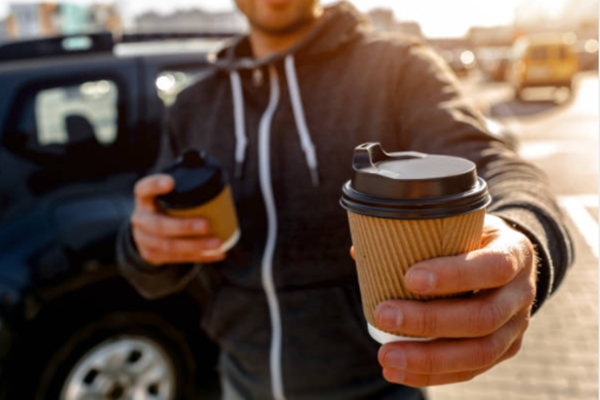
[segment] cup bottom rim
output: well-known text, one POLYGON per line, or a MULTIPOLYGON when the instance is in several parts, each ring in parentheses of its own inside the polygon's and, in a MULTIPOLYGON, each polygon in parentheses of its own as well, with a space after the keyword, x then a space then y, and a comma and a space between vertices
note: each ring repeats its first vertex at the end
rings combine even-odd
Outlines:
POLYGON ((406 341, 426 342, 431 341, 436 339, 434 338, 425 338, 407 337, 391 334, 378 329, 369 323, 367 323, 369 333, 372 338, 381 344, 386 344, 386 343, 406 341))
POLYGON ((222 243, 221 247, 217 250, 207 250, 203 252, 203 254, 208 255, 215 255, 229 251, 231 248, 235 246, 240 238, 241 234, 241 230, 238 228, 227 240, 222 243))

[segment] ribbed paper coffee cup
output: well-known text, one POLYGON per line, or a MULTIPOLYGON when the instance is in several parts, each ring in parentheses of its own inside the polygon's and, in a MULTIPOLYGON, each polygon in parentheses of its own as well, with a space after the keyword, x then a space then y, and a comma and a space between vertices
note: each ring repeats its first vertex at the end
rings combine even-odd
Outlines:
POLYGON ((405 272, 413 265, 424 260, 470 252, 480 247, 486 207, 490 201, 485 182, 477 177, 475 165, 470 161, 454 157, 429 155, 411 152, 386 154, 377 143, 358 146, 355 152, 353 180, 344 185, 341 204, 347 210, 356 259, 357 270, 364 312, 370 334, 381 343, 408 339, 377 329, 374 319, 374 311, 381 302, 394 299, 429 300, 436 297, 416 295, 407 290, 404 281, 405 272))
POLYGON ((368 323, 375 326, 374 311, 381 302, 392 299, 430 300, 436 297, 416 295, 406 289, 404 278, 405 274, 411 266, 421 261, 438 257, 457 255, 475 250, 480 247, 485 210, 483 209, 466 215, 442 219, 422 220, 398 220, 369 217, 348 212, 352 238, 355 249, 356 262, 363 303, 363 310, 368 323))

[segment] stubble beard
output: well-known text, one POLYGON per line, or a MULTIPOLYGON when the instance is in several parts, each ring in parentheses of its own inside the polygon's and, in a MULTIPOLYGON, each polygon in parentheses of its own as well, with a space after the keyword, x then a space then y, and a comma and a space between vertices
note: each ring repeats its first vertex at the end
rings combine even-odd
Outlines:
POLYGON ((309 11, 303 13, 288 25, 281 27, 271 27, 265 24, 261 24, 260 21, 254 21, 248 18, 251 27, 265 34, 285 36, 295 33, 313 24, 318 17, 319 13, 314 8, 309 11))

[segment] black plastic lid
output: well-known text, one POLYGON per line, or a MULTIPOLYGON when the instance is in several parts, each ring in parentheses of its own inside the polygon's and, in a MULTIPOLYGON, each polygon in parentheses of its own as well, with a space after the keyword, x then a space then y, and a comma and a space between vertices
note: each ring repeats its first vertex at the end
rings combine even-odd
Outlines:
POLYGON ((209 157, 203 152, 193 149, 189 149, 184 151, 177 160, 165 168, 162 172, 171 175, 175 181, 175 187, 173 191, 165 195, 157 197, 159 204, 168 209, 179 210, 197 207, 211 200, 221 193, 227 182, 222 170, 217 163, 209 157))
POLYGON ((383 218, 406 219, 426 219, 450 217, 467 213, 486 207, 491 202, 486 183, 482 178, 478 178, 475 163, 458 157, 439 155, 431 155, 415 152, 385 153, 379 143, 366 143, 355 148, 353 162, 354 175, 343 187, 343 193, 340 202, 345 209, 359 214, 383 218))

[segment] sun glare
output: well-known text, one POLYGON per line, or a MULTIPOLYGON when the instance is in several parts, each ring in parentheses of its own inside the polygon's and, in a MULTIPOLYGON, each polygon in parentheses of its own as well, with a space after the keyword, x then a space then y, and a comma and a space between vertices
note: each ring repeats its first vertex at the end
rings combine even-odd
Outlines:
MULTIPOLYGON (((397 19, 403 21, 416 21, 420 24, 424 34, 430 37, 455 37, 464 35, 471 26, 494 26, 511 24, 514 20, 517 7, 523 4, 532 16, 541 12, 550 16, 558 15, 563 10, 567 0, 497 0, 491 1, 469 0, 455 0, 449 1, 437 0, 404 1, 392 0, 351 0, 362 12, 378 7, 385 7, 393 10, 397 19)), ((326 0, 325 4, 334 3, 334 0, 326 0)))

